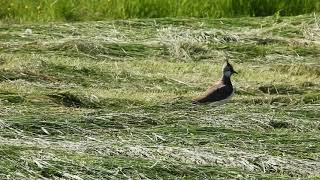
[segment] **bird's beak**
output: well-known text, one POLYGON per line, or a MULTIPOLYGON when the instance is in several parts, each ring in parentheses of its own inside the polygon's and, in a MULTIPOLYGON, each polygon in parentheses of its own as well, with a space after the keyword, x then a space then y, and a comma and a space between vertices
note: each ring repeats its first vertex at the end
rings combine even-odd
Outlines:
POLYGON ((233 72, 234 74, 238 74, 238 72, 234 71, 233 72))

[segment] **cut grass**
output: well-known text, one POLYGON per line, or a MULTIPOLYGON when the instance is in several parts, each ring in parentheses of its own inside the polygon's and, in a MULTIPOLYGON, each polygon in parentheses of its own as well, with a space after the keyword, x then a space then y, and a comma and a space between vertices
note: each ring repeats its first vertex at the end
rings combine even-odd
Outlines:
POLYGON ((320 176, 319 106, 320 100, 319 62, 317 58, 319 46, 318 39, 317 18, 314 14, 294 17, 283 17, 219 19, 163 19, 129 20, 71 23, 3 25, 0 31, 0 166, 0 178, 18 179, 51 178, 73 179, 132 178, 140 179, 175 178, 189 179, 280 178, 316 178, 320 176), (191 99, 205 90, 214 80, 219 78, 222 63, 227 55, 239 74, 231 78, 236 86, 236 94, 231 103, 216 107, 212 105, 195 106, 191 104, 191 99), (24 33, 27 28, 32 28, 32 34, 24 33), (290 32, 282 27, 290 23, 290 32))

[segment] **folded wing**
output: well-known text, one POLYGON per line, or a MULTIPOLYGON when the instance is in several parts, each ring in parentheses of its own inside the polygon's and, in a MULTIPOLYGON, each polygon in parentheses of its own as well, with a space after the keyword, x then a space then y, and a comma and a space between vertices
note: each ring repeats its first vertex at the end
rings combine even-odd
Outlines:
POLYGON ((209 88, 204 94, 197 98, 192 101, 195 103, 207 103, 212 102, 221 101, 226 99, 233 94, 233 87, 229 85, 225 85, 220 83, 209 88))

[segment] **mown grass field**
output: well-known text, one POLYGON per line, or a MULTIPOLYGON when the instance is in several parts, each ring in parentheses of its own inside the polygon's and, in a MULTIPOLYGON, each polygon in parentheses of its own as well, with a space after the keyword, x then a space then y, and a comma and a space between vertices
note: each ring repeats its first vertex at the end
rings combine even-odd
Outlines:
POLYGON ((293 17, 240 18, 220 19, 176 19, 172 18, 68 23, 38 23, 0 26, 0 105, 0 179, 57 179, 109 179, 114 178, 131 179, 223 179, 320 177, 320 65, 319 61, 320 47, 319 15, 304 15, 293 17), (191 105, 191 99, 200 94, 214 81, 220 78, 221 67, 226 53, 230 56, 230 60, 239 74, 232 78, 237 90, 231 103, 216 107, 212 105, 191 105))

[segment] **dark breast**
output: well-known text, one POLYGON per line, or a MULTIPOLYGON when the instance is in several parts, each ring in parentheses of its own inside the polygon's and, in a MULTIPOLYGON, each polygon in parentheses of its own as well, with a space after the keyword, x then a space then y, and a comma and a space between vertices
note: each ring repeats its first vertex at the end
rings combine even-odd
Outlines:
POLYGON ((220 101, 226 99, 233 94, 233 87, 231 83, 229 84, 224 84, 220 83, 216 85, 211 87, 201 96, 193 100, 194 103, 206 103, 220 101))

